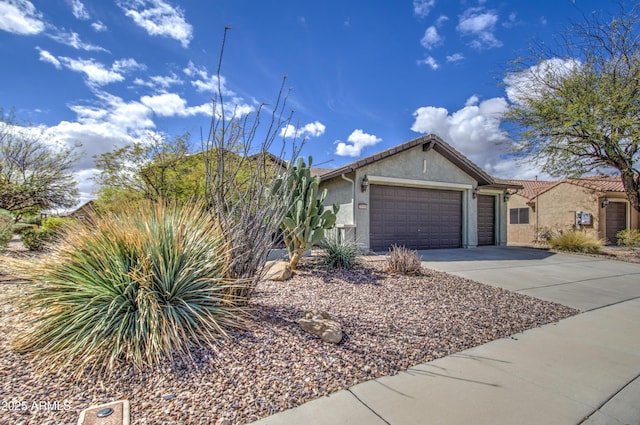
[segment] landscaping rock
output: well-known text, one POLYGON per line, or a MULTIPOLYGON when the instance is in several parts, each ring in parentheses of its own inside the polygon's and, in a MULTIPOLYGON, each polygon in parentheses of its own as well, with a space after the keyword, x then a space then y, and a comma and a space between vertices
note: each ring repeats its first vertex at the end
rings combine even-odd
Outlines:
POLYGON ((343 336, 340 324, 332 319, 331 321, 329 314, 323 311, 312 310, 310 311, 306 311, 304 317, 298 320, 298 324, 302 329, 311 334, 322 339, 323 341, 337 344, 341 341, 343 336))
POLYGON ((291 279, 293 275, 293 273, 287 261, 268 261, 265 265, 265 269, 266 271, 264 279, 266 280, 281 281, 285 281, 291 279))

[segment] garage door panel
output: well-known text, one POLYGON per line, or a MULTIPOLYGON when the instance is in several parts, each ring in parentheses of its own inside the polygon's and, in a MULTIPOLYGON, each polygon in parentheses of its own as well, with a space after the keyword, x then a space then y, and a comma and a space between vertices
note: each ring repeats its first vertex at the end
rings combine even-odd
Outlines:
POLYGON ((392 244, 403 245, 412 249, 447 248, 457 248, 461 246, 462 234, 462 192, 456 191, 375 185, 370 185, 370 247, 375 250, 387 250, 392 244))
POLYGON ((477 219, 478 233, 478 245, 495 245, 495 197, 490 195, 479 195, 477 199, 477 207, 478 215, 477 219))
POLYGON ((616 234, 620 231, 626 229, 627 223, 627 207, 626 203, 620 202, 610 202, 606 208, 606 238, 607 244, 617 244, 617 239, 616 234))

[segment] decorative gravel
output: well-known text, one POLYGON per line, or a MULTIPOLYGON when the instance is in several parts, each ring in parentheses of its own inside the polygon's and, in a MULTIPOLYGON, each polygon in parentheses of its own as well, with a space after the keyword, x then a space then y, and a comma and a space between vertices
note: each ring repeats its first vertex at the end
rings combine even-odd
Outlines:
POLYGON ((0 274, 0 424, 75 424, 80 411, 89 406, 124 399, 130 400, 132 424, 243 424, 377 377, 394 374, 409 367, 576 314, 577 310, 488 286, 436 271, 426 270, 424 275, 408 277, 384 273, 382 262, 368 261, 355 270, 326 272, 303 266, 292 280, 285 282, 264 281, 259 285, 251 302, 255 318, 249 330, 234 333, 232 339, 222 341, 217 349, 194 351, 194 362, 176 359, 174 366, 155 371, 137 372, 125 369, 114 372, 114 377, 101 381, 87 375, 81 382, 71 382, 64 374, 40 376, 34 373, 31 358, 12 352, 10 342, 26 326, 18 318, 13 298, 24 292, 25 287, 0 274), (295 322, 307 309, 323 309, 342 325, 345 336, 339 345, 321 342, 302 331, 295 322))

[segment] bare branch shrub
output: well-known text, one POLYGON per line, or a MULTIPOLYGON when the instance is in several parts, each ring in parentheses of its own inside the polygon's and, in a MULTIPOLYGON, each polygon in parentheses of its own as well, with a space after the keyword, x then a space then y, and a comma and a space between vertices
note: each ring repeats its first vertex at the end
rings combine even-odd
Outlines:
POLYGON ((289 207, 291 194, 275 177, 279 175, 286 177, 292 170, 282 158, 287 158, 292 164, 298 155, 303 142, 299 144, 295 136, 288 141, 283 138, 280 147, 275 143, 282 129, 292 122, 293 111, 286 112, 288 92, 285 88, 286 76, 282 80, 274 105, 261 104, 246 114, 246 107, 239 107, 232 99, 227 100, 228 93, 223 86, 223 78, 220 73, 226 37, 229 28, 225 28, 217 72, 217 89, 212 100, 213 107, 209 130, 206 139, 202 137, 206 176, 206 194, 210 210, 219 223, 231 249, 231 261, 228 277, 250 282, 241 296, 248 298, 260 278, 266 256, 274 244, 279 227, 289 207))
POLYGON ((422 269, 421 260, 416 251, 409 249, 404 246, 393 245, 389 251, 386 270, 393 273, 397 273, 405 275, 421 275, 423 270, 422 269))

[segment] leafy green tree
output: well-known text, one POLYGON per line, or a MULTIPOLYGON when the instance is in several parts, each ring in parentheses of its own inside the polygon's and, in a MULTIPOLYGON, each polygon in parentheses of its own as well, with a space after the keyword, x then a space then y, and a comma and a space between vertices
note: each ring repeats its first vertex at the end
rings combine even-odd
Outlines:
POLYGON ((77 203, 78 195, 77 182, 73 174, 72 166, 79 159, 78 146, 67 148, 51 138, 44 129, 32 126, 19 126, 13 113, 6 114, 0 108, 0 208, 11 211, 18 221, 23 215, 38 213, 43 210, 72 207, 77 203))
POLYGON ((562 35, 563 42, 554 51, 542 45, 532 47, 528 57, 517 60, 505 79, 511 104, 506 117, 517 129, 516 153, 536 160, 543 166, 543 170, 554 176, 578 176, 594 171, 616 170, 621 176, 625 191, 633 208, 640 211, 640 179, 637 165, 640 144, 640 43, 638 5, 628 12, 621 3, 619 12, 606 18, 595 14, 574 25, 562 35))
POLYGON ((144 139, 95 157, 96 166, 100 172, 96 179, 101 187, 98 193, 98 203, 103 209, 118 205, 123 202, 138 201, 144 199, 153 201, 168 200, 184 200, 204 197, 205 174, 203 161, 200 155, 192 153, 188 134, 172 138, 150 133, 144 139))

